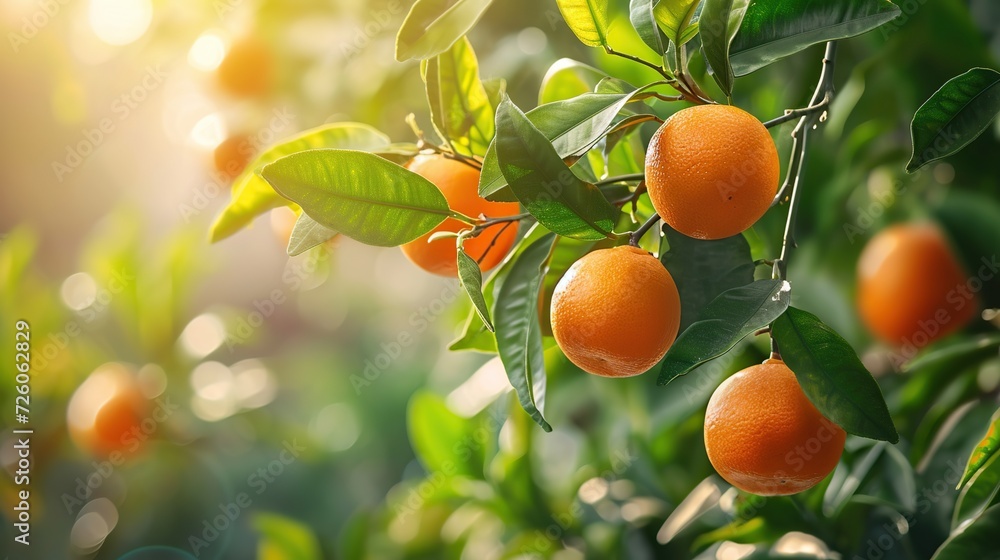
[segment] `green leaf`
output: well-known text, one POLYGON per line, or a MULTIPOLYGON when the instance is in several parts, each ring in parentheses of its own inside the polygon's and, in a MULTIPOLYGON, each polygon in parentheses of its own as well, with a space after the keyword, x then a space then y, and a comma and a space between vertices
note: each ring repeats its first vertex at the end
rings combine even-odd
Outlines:
MULTIPOLYGON (((608 94, 586 93, 570 99, 541 105, 525 113, 530 122, 552 146, 560 158, 564 159, 580 155, 593 148, 615 123, 616 117, 628 103, 641 93, 637 92, 608 94)), ((503 193, 508 183, 500 169, 495 142, 487 151, 481 172, 479 190, 480 196, 492 200, 502 199, 496 195, 503 193)))
POLYGON ((683 45, 693 37, 697 31, 697 24, 693 23, 698 8, 701 4, 701 0, 659 0, 654 9, 654 15, 656 20, 664 30, 668 38, 676 45, 683 45))
POLYGON ((953 532, 949 538, 941 545, 930 560, 944 560, 995 559, 999 557, 997 553, 996 535, 1000 532, 1000 505, 994 505, 986 510, 983 514, 970 524, 953 532))
POLYGON ((419 175, 375 155, 358 151, 321 149, 301 152, 286 156, 264 167, 260 174, 276 191, 300 205, 304 212, 320 224, 366 244, 380 246, 396 246, 413 240, 430 231, 451 214, 446 199, 434 185, 419 175))
POLYGON ((303 213, 298 218, 292 230, 287 248, 287 254, 290 256, 296 256, 333 238, 338 234, 336 231, 325 227, 303 213))
POLYGON ((323 557, 318 539, 309 527, 295 520, 278 514, 261 512, 253 515, 253 525, 260 534, 258 558, 269 560, 322 560, 323 557))
POLYGON ((1000 409, 991 417, 990 424, 985 435, 976 446, 969 458, 967 464, 965 471, 957 487, 960 488, 967 482, 993 457, 997 455, 1000 450, 1000 409))
POLYGON ((1000 206, 995 199, 985 194, 951 189, 942 198, 931 210, 934 217, 941 225, 951 242, 951 245, 967 273, 981 281, 983 286, 978 295, 984 305, 991 308, 1000 307, 1000 263, 997 259, 1000 258, 1000 206))
POLYGON ((961 490, 955 504, 952 521, 952 529, 956 528, 968 521, 977 518, 990 506, 996 503, 1000 486, 1000 454, 993 454, 986 461, 967 481, 963 480, 960 484, 961 490))
POLYGON ((956 153, 974 140, 985 130, 1000 111, 1000 72, 985 68, 975 68, 950 80, 939 89, 917 110, 911 123, 912 155, 906 167, 906 172, 913 172, 928 163, 956 153))
POLYGON ((997 354, 1000 347, 1000 333, 991 333, 976 336, 973 338, 932 350, 906 363, 902 368, 904 373, 917 372, 922 370, 939 366, 945 366, 960 367, 959 360, 978 361, 983 358, 997 354))
POLYGON ((679 233, 668 226, 664 226, 660 252, 660 259, 673 278, 681 298, 681 317, 680 330, 684 330, 697 319, 708 304, 725 291, 752 283, 754 274, 754 264, 748 243, 742 234, 719 240, 698 240, 679 233), (664 250, 669 244, 669 251, 664 250))
POLYGON ((629 17, 633 26, 645 44, 650 47, 653 51, 662 56, 666 50, 667 40, 663 33, 660 29, 654 16, 654 5, 656 5, 656 0, 631 0, 629 17))
POLYGON ((477 262, 472 257, 468 256, 464 249, 460 249, 457 254, 458 275, 461 284, 469 296, 474 305, 474 307, 486 327, 489 331, 493 332, 494 328, 490 320, 489 308, 486 302, 482 291, 483 283, 482 272, 477 262))
POLYGON ((748 7, 739 30, 730 46, 730 61, 735 76, 742 76, 818 43, 851 37, 862 34, 898 17, 900 9, 889 0, 840 0, 821 2, 801 2, 793 0, 779 0, 770 2, 754 2, 748 7))
POLYGON ((772 324, 772 335, 776 341, 782 359, 795 374, 805 393, 820 412, 849 433, 867 438, 897 443, 899 438, 878 384, 861 362, 851 345, 812 314, 792 306, 772 324))
POLYGON ((457 151, 466 155, 483 156, 494 136, 494 112, 489 96, 479 77, 478 61, 467 38, 462 37, 447 51, 428 61, 426 69, 427 94, 433 123, 445 140, 450 140, 457 151))
POLYGON ((727 352, 747 335, 770 324, 788 308, 790 296, 790 285, 784 280, 760 280, 740 287, 727 290, 711 301, 704 309, 696 322, 684 330, 668 351, 662 364, 657 384, 665 385, 679 376, 687 374, 698 366, 727 352))
MULTIPOLYGON (((509 273, 513 263, 527 247, 548 233, 545 229, 534 223, 490 275, 483 286, 482 292, 488 309, 494 309, 495 296, 497 289, 509 273)), ((473 308, 468 316, 460 336, 449 345, 449 350, 471 350, 494 354, 497 353, 496 336, 485 325, 477 310, 473 308)))
POLYGON ((493 0, 417 0, 411 8, 397 34, 395 48, 395 59, 401 62, 412 59, 428 59, 448 50, 456 41, 467 33, 480 19, 493 0))
POLYGON ((377 130, 367 125, 358 123, 334 123, 308 130, 272 146, 259 155, 235 180, 232 188, 233 196, 231 201, 212 225, 210 232, 211 242, 218 242, 245 227, 256 217, 274 208, 289 204, 288 200, 279 195, 256 171, 261 167, 289 154, 316 148, 329 148, 376 151, 390 146, 389 138, 377 130))
POLYGON ((552 429, 543 416, 546 383, 542 339, 538 317, 538 300, 543 271, 555 237, 550 233, 530 244, 514 263, 509 274, 500 286, 494 311, 498 352, 507 374, 522 407, 546 432, 552 429))
POLYGON ((469 421, 450 410, 440 396, 424 391, 418 391, 410 400, 407 410, 407 427, 409 439, 417 457, 428 472, 436 472, 447 476, 460 475, 475 478, 483 478, 482 463, 473 453, 460 453, 456 450, 464 445, 469 446, 473 442, 471 425, 469 421))
POLYGON ((607 77, 607 73, 578 61, 567 58, 562 58, 553 63, 547 71, 540 84, 538 103, 540 105, 570 98, 593 91, 597 84, 603 79, 607 77))
POLYGON ((564 19, 569 27, 581 42, 585 45, 595 47, 608 45, 607 37, 608 33, 608 0, 556 0, 557 5, 564 19))
POLYGON ((496 150, 500 168, 512 191, 528 212, 550 231, 564 236, 585 239, 598 239, 610 236, 619 211, 606 200, 600 190, 593 185, 585 183, 575 176, 546 138, 507 97, 497 110, 497 135, 496 150))
POLYGON ((740 26, 751 0, 706 0, 699 23, 699 30, 702 40, 705 56, 713 71, 713 76, 725 95, 731 96, 735 76, 729 59, 730 55, 730 46, 740 26))

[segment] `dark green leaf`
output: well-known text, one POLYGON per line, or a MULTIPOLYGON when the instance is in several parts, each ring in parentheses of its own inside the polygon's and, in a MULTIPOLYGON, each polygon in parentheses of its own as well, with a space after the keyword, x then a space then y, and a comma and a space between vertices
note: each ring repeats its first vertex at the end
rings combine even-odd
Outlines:
POLYGON ((279 195, 256 171, 263 166, 292 153, 318 148, 332 148, 371 151, 383 149, 390 145, 389 138, 370 126, 358 123, 335 123, 308 130, 272 146, 259 155, 235 180, 232 188, 233 196, 231 201, 212 225, 210 233, 211 242, 218 242, 250 224, 254 218, 271 209, 288 204, 288 200, 279 195))
POLYGON ((699 32, 702 40, 705 57, 713 70, 713 76, 726 96, 731 95, 735 77, 730 61, 730 45, 740 26, 751 0, 706 0, 699 23, 699 32))
POLYGON ((897 443, 899 438, 878 384, 861 362, 851 345, 811 313, 791 307, 772 324, 772 335, 776 341, 783 360, 795 374, 805 393, 820 412, 849 433, 868 438, 897 443))
POLYGON ((644 43, 661 56, 665 53, 665 47, 667 40, 663 33, 660 29, 654 17, 654 7, 658 2, 655 0, 630 0, 630 21, 644 43))
POLYGON ((689 41, 696 33, 698 26, 694 23, 699 6, 703 3, 699 0, 660 0, 655 4, 654 15, 656 20, 663 28, 668 38, 676 45, 682 45, 689 41))
POLYGON ((538 317, 538 298, 544 267, 556 236, 548 234, 532 243, 514 262, 509 274, 500 287, 494 312, 498 352, 521 405, 531 418, 546 431, 551 431, 551 427, 543 416, 546 383, 542 339, 538 317))
POLYGON ((446 476, 461 475, 477 478, 483 478, 482 464, 476 457, 456 452, 463 444, 468 445, 472 440, 472 426, 469 421, 451 411, 447 406, 443 398, 425 391, 414 394, 410 401, 407 410, 407 426, 409 438, 417 457, 428 472, 438 472, 446 476))
POLYGON ((451 214, 446 199, 434 185, 419 175, 375 155, 358 151, 321 149, 299 152, 282 158, 264 167, 260 174, 279 193, 300 205, 305 213, 320 224, 366 244, 381 246, 396 246, 410 241, 430 231, 451 214))
POLYGON ((943 198, 940 203, 932 208, 933 215, 940 224, 951 241, 951 245, 970 277, 976 277, 984 285, 977 295, 986 306, 991 308, 1000 307, 1000 243, 1000 206, 994 198, 983 194, 952 189, 943 198))
POLYGON ((856 455, 847 465, 847 469, 836 469, 824 493, 822 506, 824 514, 831 518, 838 516, 843 509, 856 494, 860 487, 862 482, 870 478, 870 472, 886 451, 888 445, 883 442, 874 442, 861 456, 856 455))
POLYGON ((997 546, 996 535, 1000 533, 1000 505, 996 505, 987 509, 983 514, 970 524, 953 532, 949 538, 941 545, 930 560, 967 560, 971 559, 984 560, 995 560, 1000 558, 1000 550, 997 546))
POLYGON ((556 0, 557 5, 568 26, 582 43, 588 46, 607 46, 608 24, 608 0, 556 0))
MULTIPOLYGON (((542 105, 525 113, 528 119, 552 145, 560 158, 567 158, 580 155, 595 146, 615 122, 615 118, 622 110, 639 92, 635 91, 630 93, 603 94, 587 93, 570 99, 542 105)), ((505 191, 507 184, 497 161, 496 146, 495 142, 486 153, 480 178, 479 195, 492 200, 498 200, 497 195, 505 191)))
POLYGON ((493 0, 417 0, 413 5, 400 28, 396 38, 395 57, 400 62, 412 59, 428 59, 447 50, 476 24, 493 0))
POLYGON ((749 334, 770 324, 788 308, 790 296, 790 286, 786 281, 774 280, 760 280, 747 285, 725 291, 709 303, 704 309, 696 322, 684 330, 667 352, 657 381, 658 385, 665 385, 677 377, 688 373, 699 365, 724 354, 749 334))
POLYGON ((483 156, 494 136, 494 125, 493 108, 486 90, 479 78, 479 70, 477 58, 468 40, 462 37, 450 49, 427 62, 425 77, 432 120, 440 135, 449 140, 456 150, 466 155, 483 156))
POLYGON ((959 489, 968 481, 993 457, 997 455, 1000 450, 1000 409, 992 417, 986 432, 982 439, 976 446, 969 458, 967 464, 965 471, 958 485, 959 489))
POLYGON ((504 99, 497 111, 497 133, 496 152, 501 171, 517 198, 538 222, 554 233, 582 239, 599 239, 611 235, 618 212, 603 196, 599 189, 578 179, 566 165, 546 138, 509 99, 504 99))
POLYGON ((911 124, 912 146, 912 156, 906 167, 906 172, 913 172, 928 163, 956 153, 974 140, 985 130, 1000 111, 1000 72, 986 68, 975 68, 948 81, 917 110, 911 124))
POLYGON ((692 238, 679 233, 668 226, 663 226, 664 235, 661 245, 660 259, 675 281, 681 298, 681 319, 680 328, 682 332, 700 316, 703 308, 723 292, 753 282, 754 266, 749 245, 742 234, 723 239, 706 241, 692 238), (670 251, 665 251, 667 244, 670 251))
POLYGON ((730 47, 730 61, 735 76, 744 75, 818 43, 855 36, 871 30, 897 17, 901 10, 889 0, 840 0, 821 2, 801 2, 793 0, 778 0, 770 2, 754 2, 748 7, 739 30, 730 47))
POLYGON ((255 514, 253 518, 253 525, 260 534, 259 548, 260 552, 259 558, 280 558, 292 560, 321 560, 323 556, 318 539, 309 527, 293 519, 276 514, 260 512, 255 514))
POLYGON ((298 218, 292 230, 287 248, 287 254, 291 256, 296 256, 333 238, 338 234, 336 231, 325 227, 303 213, 298 218))
POLYGON ((993 454, 975 472, 967 482, 963 479, 960 485, 964 484, 957 498, 952 519, 952 529, 956 528, 980 515, 990 506, 996 502, 1000 488, 1000 454, 993 454))
POLYGON ((457 254, 457 264, 459 280, 462 286, 469 296, 477 312, 488 330, 492 332, 494 328, 491 322, 490 317, 489 308, 484 298, 482 290, 483 286, 482 272, 477 262, 471 257, 467 255, 464 249, 460 249, 457 254))
POLYGON ((945 346, 938 348, 921 355, 909 362, 902 368, 904 372, 919 372, 926 369, 941 366, 961 367, 957 360, 964 360, 978 361, 983 358, 997 354, 1000 347, 1000 332, 980 335, 945 346))

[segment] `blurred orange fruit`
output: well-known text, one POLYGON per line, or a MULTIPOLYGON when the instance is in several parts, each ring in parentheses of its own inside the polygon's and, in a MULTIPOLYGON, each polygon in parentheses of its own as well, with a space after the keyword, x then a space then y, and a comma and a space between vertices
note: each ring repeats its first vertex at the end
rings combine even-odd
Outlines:
POLYGON ((788 495, 809 489, 825 478, 836 466, 842 453, 846 435, 842 429, 820 413, 803 392, 794 374, 781 360, 769 359, 762 364, 749 367, 731 376, 716 389, 708 403, 704 431, 706 451, 710 461, 720 476, 737 488, 758 495, 788 495))
POLYGON ((270 47, 255 37, 245 37, 234 42, 219 65, 216 71, 218 82, 222 90, 236 97, 252 97, 264 95, 271 89, 273 77, 273 59, 270 47))
POLYGON ((97 456, 107 456, 116 451, 135 451, 147 437, 141 430, 141 423, 150 413, 150 402, 142 393, 132 373, 124 365, 110 362, 98 368, 76 389, 69 402, 67 410, 67 424, 71 438, 78 447, 97 456))
POLYGON ((654 208, 667 224, 687 236, 702 239, 719 239, 736 235, 753 225, 768 209, 777 191, 779 176, 779 159, 775 145, 767 130, 759 120, 737 107, 725 105, 703 105, 683 109, 669 117, 653 136, 648 147, 645 163, 645 181, 654 208))
POLYGON ((858 263, 858 308, 863 321, 874 334, 885 341, 897 345, 912 344, 919 348, 960 329, 977 315, 979 307, 978 296, 966 288, 968 278, 941 231, 932 223, 911 223, 892 226, 881 231, 870 240, 861 253, 858 263))
POLYGON ((553 334, 559 346, 570 361, 589 373, 609 377, 622 377, 638 375, 652 368, 665 354, 677 335, 680 319, 680 299, 674 280, 659 260, 640 248, 628 246, 593 251, 576 261, 557 284, 551 300, 551 322, 553 334))
POLYGON ((245 135, 235 135, 227 138, 214 149, 213 156, 215 169, 230 181, 239 176, 253 157, 253 149, 249 141, 249 137, 245 135))
MULTIPOLYGON (((417 156, 410 161, 406 167, 436 185, 445 197, 451 209, 474 219, 482 215, 492 218, 516 215, 520 210, 517 202, 490 202, 478 196, 478 188, 480 172, 470 166, 438 154, 417 156)), ((428 243, 429 236, 439 231, 456 232, 471 227, 453 218, 448 218, 429 233, 401 246, 404 255, 412 262, 428 272, 444 276, 457 276, 456 242, 454 238, 444 238, 428 243)), ((476 237, 467 239, 464 244, 465 252, 480 264, 481 269, 485 271, 498 265, 516 241, 517 222, 507 222, 494 225, 484 230, 476 237)))
POLYGON ((298 218, 298 214, 290 208, 286 206, 281 206, 271 210, 270 215, 270 224, 275 237, 283 248, 288 245, 293 230, 298 218))

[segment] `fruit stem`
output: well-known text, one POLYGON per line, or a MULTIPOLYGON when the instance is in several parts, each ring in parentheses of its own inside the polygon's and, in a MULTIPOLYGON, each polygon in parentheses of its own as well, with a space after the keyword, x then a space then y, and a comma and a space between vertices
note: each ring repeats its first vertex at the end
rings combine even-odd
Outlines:
POLYGON ((624 58, 652 69, 662 76, 670 86, 678 91, 681 99, 696 104, 710 104, 715 102, 705 98, 696 91, 697 86, 693 89, 685 79, 678 79, 678 76, 684 77, 682 72, 679 68, 680 75, 676 76, 669 71, 666 67, 649 62, 637 56, 621 52, 615 50, 609 45, 605 45, 604 48, 607 54, 624 58))
POLYGON ((619 182, 634 181, 640 181, 644 179, 644 173, 635 173, 629 174, 609 177, 595 182, 595 186, 601 186, 619 182))
POLYGON ((636 247, 638 247, 639 240, 643 237, 643 235, 651 229, 654 225, 660 221, 660 216, 655 213, 651 217, 629 236, 629 245, 636 247))

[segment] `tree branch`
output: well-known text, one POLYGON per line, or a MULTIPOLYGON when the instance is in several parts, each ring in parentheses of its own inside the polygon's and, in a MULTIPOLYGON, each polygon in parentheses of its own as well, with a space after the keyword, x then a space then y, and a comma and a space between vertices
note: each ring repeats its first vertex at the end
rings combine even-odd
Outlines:
POLYGON ((629 242, 630 246, 638 246, 639 241, 643 236, 647 232, 657 223, 661 220, 658 214, 654 213, 649 219, 630 235, 629 242))

